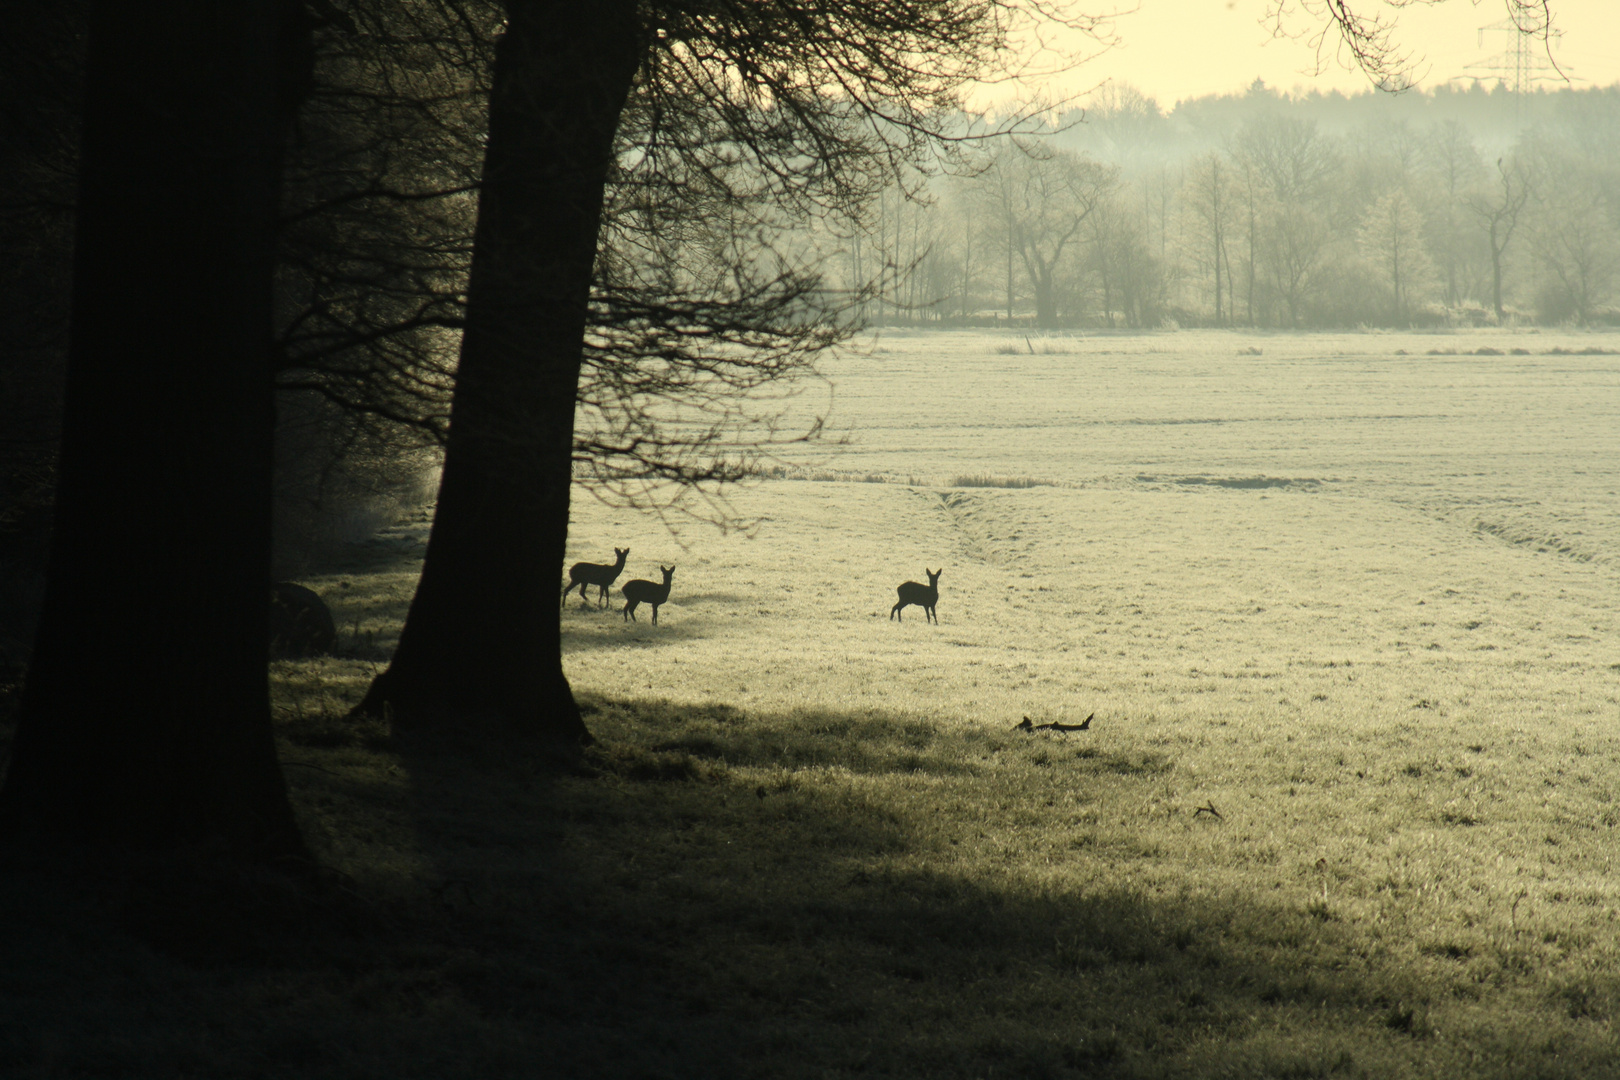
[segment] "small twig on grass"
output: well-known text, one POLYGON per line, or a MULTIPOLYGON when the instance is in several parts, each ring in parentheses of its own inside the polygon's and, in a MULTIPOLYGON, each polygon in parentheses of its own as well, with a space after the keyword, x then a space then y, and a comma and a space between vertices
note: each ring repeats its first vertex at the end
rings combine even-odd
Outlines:
POLYGON ((1195 818, 1206 813, 1217 819, 1223 819, 1223 815, 1215 808, 1211 800, 1204 805, 1196 808, 1194 814, 1195 818))
POLYGON ((1520 902, 1528 896, 1528 890, 1521 890, 1516 896, 1510 909, 1510 927, 1516 939, 1519 934, 1516 922, 1516 913, 1520 902))

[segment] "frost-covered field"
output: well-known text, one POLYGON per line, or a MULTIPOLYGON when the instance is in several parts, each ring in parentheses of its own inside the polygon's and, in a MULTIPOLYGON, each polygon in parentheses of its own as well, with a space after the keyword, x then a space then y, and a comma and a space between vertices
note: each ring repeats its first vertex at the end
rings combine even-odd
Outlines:
POLYGON ((1577 737, 1608 744, 1620 718, 1620 359, 1581 351, 1620 348, 1620 335, 1493 331, 1434 334, 1257 335, 1206 332, 1030 338, 985 332, 884 334, 865 355, 832 362, 833 425, 849 445, 804 457, 787 475, 735 494, 737 510, 761 521, 752 537, 689 527, 676 542, 654 518, 577 503, 570 558, 607 559, 614 545, 632 547, 626 579, 677 563, 673 593, 657 629, 571 608, 566 623, 569 673, 583 689, 770 709, 879 707, 968 723, 1011 724, 1023 715, 1077 719, 1095 710, 1122 737, 1212 738, 1237 723, 1252 735, 1318 726, 1407 731, 1418 746, 1436 721, 1486 740, 1577 737), (904 627, 888 622, 895 584, 943 565, 938 629, 909 608, 904 627), (1053 481, 1036 487, 954 487, 959 477, 1053 481))
MULTIPOLYGON (((734 497, 753 534, 688 527, 677 541, 655 517, 576 501, 569 560, 603 561, 628 545, 627 579, 677 567, 657 628, 568 600, 564 661, 595 735, 588 776, 550 777, 516 743, 475 740, 443 759, 341 718, 393 641, 413 584, 424 523, 404 523, 377 542, 375 568, 325 583, 355 654, 276 667, 280 736, 301 818, 322 860, 375 892, 426 905, 425 937, 352 992, 354 1025, 421 1069, 440 1064, 411 1046, 452 1047, 471 1075, 527 1075, 501 1055, 575 1051, 579 1075, 1303 1077, 1580 1077, 1616 1075, 1620 1024, 1620 335, 1504 331, 1439 334, 1255 335, 1207 332, 1061 337, 891 333, 828 366, 841 448, 807 453, 734 497), (914 608, 890 622, 895 584, 943 567, 937 627, 914 608), (1087 732, 1015 731, 1019 718, 1075 722, 1096 713, 1087 732), (376 1027, 376 1001, 397 1001, 398 1028, 376 1027), (705 1070, 683 1056, 702 1051, 736 1065, 705 1070), (667 1052, 680 1068, 635 1065, 667 1052)), ((327 1002, 335 979, 316 971, 296 1001, 327 1002)))
MULTIPOLYGON (((1251 991, 1288 1012, 1279 1046, 1318 1031, 1321 1076, 1352 1060, 1509 1074, 1532 1063, 1601 1061, 1614 1050, 1620 1007, 1620 878, 1614 874, 1620 779, 1620 355, 1567 353, 1620 347, 1620 336, 1543 333, 1252 335, 1203 332, 1042 340, 971 334, 886 334, 867 357, 830 366, 847 447, 788 473, 848 479, 779 479, 740 492, 736 506, 761 521, 754 536, 687 530, 684 551, 654 519, 580 503, 571 554, 598 558, 628 543, 631 574, 651 577, 658 561, 679 567, 659 628, 569 606, 565 664, 578 689, 608 697, 739 706, 679 745, 728 746, 737 725, 835 733, 875 722, 986 739, 945 771, 920 759, 913 779, 865 778, 833 749, 792 780, 807 797, 882 799, 917 831, 908 852, 858 873, 933 874, 1022 896, 1127 896, 1144 908, 1207 912, 1212 933, 1279 985, 1251 991), (937 628, 909 608, 903 625, 888 620, 896 583, 943 566, 937 628), (1323 972, 1360 982, 1350 1013, 1326 1019, 1323 972), (1075 722, 1096 713, 1089 733, 1014 735, 1020 717, 1075 722), (1053 480, 1035 487, 953 487, 959 475, 1053 480)), ((1209 1030, 1206 1065, 1250 1053, 1271 1062, 1260 1021, 1209 1030)), ((1159 1017, 1195 1045, 1198 1008, 1159 1017)), ((1137 1024, 1128 1005, 1109 1005, 1109 1024, 1137 1024)), ((1092 978, 1097 994, 1141 992, 1092 978)))

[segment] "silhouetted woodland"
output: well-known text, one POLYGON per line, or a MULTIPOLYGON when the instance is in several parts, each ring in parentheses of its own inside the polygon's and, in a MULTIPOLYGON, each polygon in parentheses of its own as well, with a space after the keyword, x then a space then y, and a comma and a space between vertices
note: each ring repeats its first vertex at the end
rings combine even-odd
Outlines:
POLYGON ((867 320, 981 325, 1010 320, 1042 327, 1252 326, 1277 328, 1482 325, 1514 320, 1547 323, 1613 323, 1620 313, 1620 93, 1612 88, 1544 88, 1523 95, 1480 83, 1390 94, 1287 94, 1257 83, 1245 93, 1192 99, 1167 108, 1128 86, 1106 86, 1085 108, 1048 116, 1043 138, 1017 138, 986 149, 972 166, 929 179, 924 200, 880 199, 881 214, 840 249, 848 282, 865 281, 874 262, 902 268, 884 296, 861 309, 867 320))

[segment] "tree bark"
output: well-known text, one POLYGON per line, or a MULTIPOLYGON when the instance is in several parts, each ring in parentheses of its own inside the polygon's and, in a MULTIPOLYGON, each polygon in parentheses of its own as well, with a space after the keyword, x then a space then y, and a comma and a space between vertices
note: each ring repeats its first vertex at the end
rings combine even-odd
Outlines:
POLYGON ((69 365, 55 523, 43 612, 20 709, 11 765, 0 798, 0 838, 44 848, 154 848, 204 844, 253 860, 304 853, 276 758, 270 722, 267 673, 272 395, 270 356, 272 262, 280 144, 278 60, 294 26, 277 0, 169 0, 150 4, 102 3, 91 14, 74 258, 69 365))
POLYGON ((1032 275, 1035 294, 1036 310, 1036 326, 1043 329, 1054 329, 1057 324, 1057 311, 1052 267, 1041 265, 1038 275, 1032 275))
POLYGON ((591 280, 614 134, 645 45, 636 5, 630 0, 510 0, 506 31, 498 44, 463 341, 438 504, 420 581, 391 666, 375 680, 356 711, 411 725, 495 722, 576 746, 590 739, 562 669, 557 583, 567 541, 575 406, 591 280))

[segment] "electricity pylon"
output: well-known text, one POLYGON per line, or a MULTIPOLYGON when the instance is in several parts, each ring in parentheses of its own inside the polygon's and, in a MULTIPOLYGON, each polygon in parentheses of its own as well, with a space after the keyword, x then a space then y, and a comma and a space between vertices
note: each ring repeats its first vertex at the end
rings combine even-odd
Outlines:
POLYGON ((1480 70, 1492 72, 1500 83, 1508 87, 1514 94, 1516 114, 1521 113, 1524 93, 1534 90, 1534 83, 1556 79, 1567 82, 1570 70, 1554 62, 1550 54, 1562 35, 1562 31, 1546 26, 1527 26, 1519 20, 1511 17, 1478 29, 1479 47, 1483 49, 1486 32, 1505 32, 1509 39, 1504 51, 1492 59, 1467 65, 1467 70, 1480 70))

